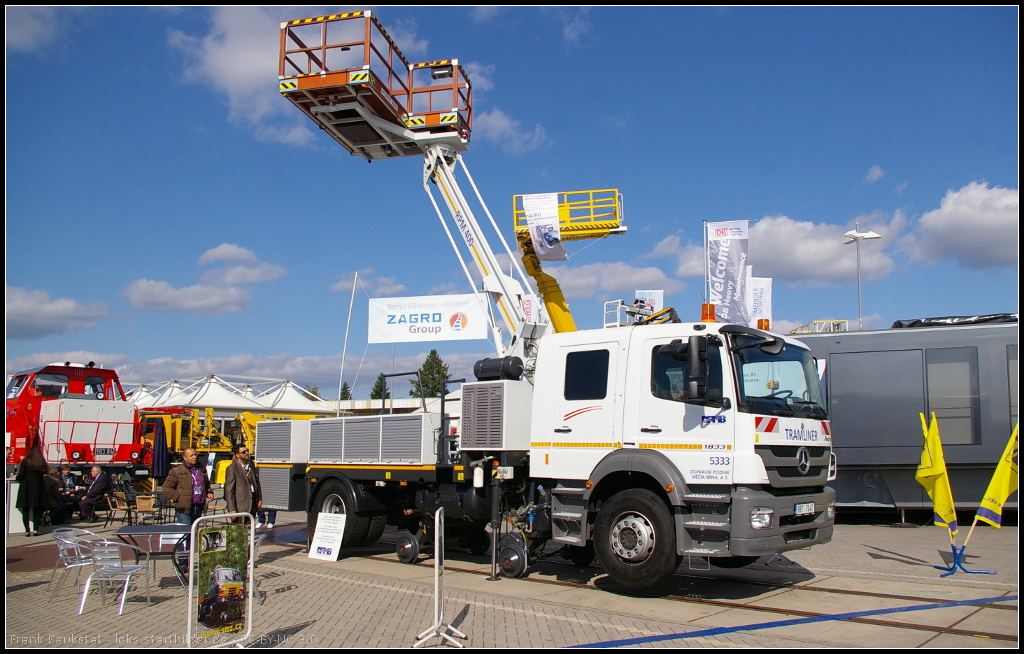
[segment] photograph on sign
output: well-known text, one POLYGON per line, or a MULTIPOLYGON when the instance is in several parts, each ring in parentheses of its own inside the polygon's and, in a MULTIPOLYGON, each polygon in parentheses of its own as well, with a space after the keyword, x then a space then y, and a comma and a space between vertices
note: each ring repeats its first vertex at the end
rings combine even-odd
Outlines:
POLYGON ((374 298, 369 300, 368 321, 368 343, 428 342, 452 340, 467 340, 486 339, 489 333, 487 316, 479 299, 473 294, 457 295, 423 296, 392 298, 374 298))
POLYGON ((561 241, 558 211, 558 194, 554 193, 523 195, 523 206, 533 246, 538 258, 543 261, 564 261, 568 259, 568 255, 561 241))
POLYGON ((198 639, 222 639, 224 635, 243 631, 248 610, 249 581, 249 527, 246 523, 203 527, 198 530, 197 566, 194 581, 195 618, 198 624, 196 635, 198 639))

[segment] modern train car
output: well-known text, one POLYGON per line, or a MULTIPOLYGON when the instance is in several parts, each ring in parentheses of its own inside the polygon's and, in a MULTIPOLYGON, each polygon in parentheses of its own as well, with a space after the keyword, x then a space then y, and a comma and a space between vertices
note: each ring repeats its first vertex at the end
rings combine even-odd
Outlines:
MULTIPOLYGON (((923 508, 931 507, 927 494, 914 478, 922 450, 922 432, 919 413, 936 414, 955 503, 958 508, 975 508, 981 500, 1018 417, 1018 326, 1016 313, 993 316, 897 321, 891 329, 796 335, 816 357, 830 417, 834 451, 838 459, 837 502, 840 506, 923 508)), ((1015 494, 1005 506, 1017 509, 1015 494)))

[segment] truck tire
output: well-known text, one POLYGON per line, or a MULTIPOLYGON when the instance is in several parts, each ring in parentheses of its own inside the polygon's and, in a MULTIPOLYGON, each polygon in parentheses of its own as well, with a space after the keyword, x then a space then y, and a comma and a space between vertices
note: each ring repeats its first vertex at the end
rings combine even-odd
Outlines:
POLYGON ((363 546, 367 546, 375 544, 382 536, 386 527, 387 521, 387 514, 378 514, 370 517, 366 536, 361 544, 363 546))
POLYGON ((307 515, 308 533, 311 539, 315 531, 319 513, 346 514, 345 532, 340 547, 345 548, 359 546, 367 538, 370 519, 365 516, 358 516, 354 510, 354 502, 345 486, 340 480, 330 479, 325 482, 316 495, 311 512, 307 515))
POLYGON ((573 546, 565 546, 559 554, 579 567, 586 567, 593 563, 596 555, 595 550, 594 541, 588 541, 585 546, 581 547, 573 546))
POLYGON ((617 493, 601 508, 596 521, 596 536, 594 540, 597 557, 603 568, 614 581, 629 588, 646 588, 659 582, 671 575, 678 567, 680 560, 676 553, 674 525, 667 506, 656 494, 644 489, 632 489, 617 493))

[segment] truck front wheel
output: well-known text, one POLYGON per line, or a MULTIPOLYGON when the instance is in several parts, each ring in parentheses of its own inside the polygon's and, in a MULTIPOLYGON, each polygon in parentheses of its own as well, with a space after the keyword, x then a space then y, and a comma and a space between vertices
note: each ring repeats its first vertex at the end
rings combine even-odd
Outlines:
POLYGON ((653 493, 644 489, 632 489, 616 493, 602 508, 597 518, 595 544, 597 557, 603 568, 614 581, 629 588, 644 588, 655 584, 672 574, 678 566, 680 561, 675 552, 675 536, 672 518, 665 503, 653 493))
POLYGON ((344 533, 340 547, 344 548, 360 546, 367 537, 369 528, 369 517, 357 515, 354 509, 355 505, 343 483, 339 480, 331 479, 326 481, 317 493, 312 509, 308 516, 308 532, 311 539, 316 529, 319 513, 346 514, 344 533))

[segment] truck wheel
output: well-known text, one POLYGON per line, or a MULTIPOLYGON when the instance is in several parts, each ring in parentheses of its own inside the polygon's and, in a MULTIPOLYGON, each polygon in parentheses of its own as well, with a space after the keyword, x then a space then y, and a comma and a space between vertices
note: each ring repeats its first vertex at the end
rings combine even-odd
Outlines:
POLYGON ((354 510, 354 503, 343 483, 333 479, 325 482, 319 491, 313 505, 313 509, 308 515, 308 532, 311 538, 315 531, 319 513, 346 514, 345 532, 340 547, 345 548, 359 546, 368 536, 369 518, 357 515, 354 510))
POLYGON ((678 566, 679 560, 676 554, 674 526, 668 508, 660 498, 650 491, 643 489, 632 489, 617 493, 604 506, 597 517, 595 542, 596 554, 603 568, 614 581, 629 588, 644 588, 657 583, 672 574, 678 566))
POLYGON ((517 578, 524 575, 528 566, 527 556, 524 548, 518 543, 510 543, 500 548, 498 562, 501 573, 505 576, 511 578, 517 578))
POLYGON ((370 517, 366 536, 361 544, 363 546, 367 546, 375 544, 381 537, 386 527, 387 521, 387 514, 378 514, 370 517))
POLYGON ((588 566, 594 562, 596 554, 593 541, 588 541, 584 547, 570 546, 564 547, 560 554, 577 566, 584 567, 588 566))

